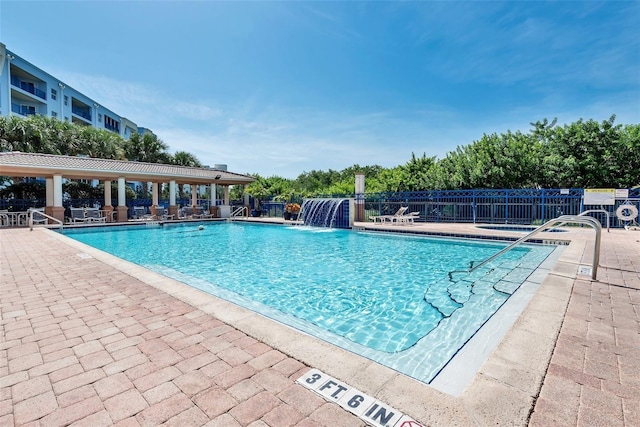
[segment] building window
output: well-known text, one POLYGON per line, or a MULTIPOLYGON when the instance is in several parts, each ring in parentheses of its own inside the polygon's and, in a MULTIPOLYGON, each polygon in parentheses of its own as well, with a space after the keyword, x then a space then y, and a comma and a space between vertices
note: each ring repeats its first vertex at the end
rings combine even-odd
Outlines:
POLYGON ((56 90, 52 88, 51 91, 51 98, 52 100, 56 100, 57 98, 57 90, 56 90))
POLYGON ((57 112, 53 111, 51 113, 52 117, 57 118, 58 114, 57 112))
POLYGON ((64 105, 67 106, 68 104, 68 96, 65 95, 64 98, 64 105))
POLYGON ((102 122, 102 115, 100 112, 98 115, 98 122, 102 122))

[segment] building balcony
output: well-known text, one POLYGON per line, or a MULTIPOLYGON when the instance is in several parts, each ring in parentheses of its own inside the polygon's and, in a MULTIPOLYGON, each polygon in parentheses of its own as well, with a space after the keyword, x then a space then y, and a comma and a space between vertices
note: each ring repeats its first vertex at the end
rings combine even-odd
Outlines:
POLYGON ((35 106, 22 105, 15 103, 11 103, 11 111, 14 113, 19 114, 25 116, 35 115, 37 114, 35 106))
POLYGON ((92 119, 90 111, 83 109, 75 107, 72 107, 72 112, 73 114, 82 118, 90 122, 91 122, 92 119))
POLYGON ((33 82, 25 81, 16 76, 11 76, 11 84, 16 87, 21 89, 26 92, 30 93, 46 101, 46 93, 42 90, 38 89, 33 82))
POLYGON ((74 115, 72 115, 71 120, 72 123, 77 125, 90 127, 92 124, 86 120, 82 118, 80 118, 74 115))
POLYGON ((119 126, 115 125, 107 124, 104 125, 105 129, 106 129, 115 133, 119 134, 120 132, 119 126))

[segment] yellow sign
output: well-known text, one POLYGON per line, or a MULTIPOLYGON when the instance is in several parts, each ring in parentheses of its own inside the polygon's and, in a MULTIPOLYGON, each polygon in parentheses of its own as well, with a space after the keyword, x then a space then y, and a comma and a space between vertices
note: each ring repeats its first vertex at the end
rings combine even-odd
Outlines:
POLYGON ((584 205, 615 205, 615 199, 616 189, 584 189, 584 205))

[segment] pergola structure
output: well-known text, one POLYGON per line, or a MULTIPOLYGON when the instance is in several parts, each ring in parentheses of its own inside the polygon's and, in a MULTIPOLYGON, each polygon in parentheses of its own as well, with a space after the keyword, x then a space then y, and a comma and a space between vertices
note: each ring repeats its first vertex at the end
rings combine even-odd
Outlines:
POLYGON ((170 199, 169 214, 177 214, 178 210, 176 203, 176 184, 188 184, 192 186, 192 205, 197 206, 197 185, 211 186, 211 206, 215 205, 216 185, 222 185, 224 189, 224 204, 229 206, 229 185, 248 184, 254 181, 253 177, 218 169, 200 168, 163 164, 93 158, 17 152, 0 152, 0 176, 21 177, 44 177, 46 181, 46 202, 45 213, 64 222, 64 215, 62 183, 63 179, 95 179, 104 181, 104 190, 105 210, 116 210, 119 223, 127 221, 128 208, 126 204, 126 181, 152 182, 152 198, 154 207, 158 205, 159 195, 159 184, 168 182, 170 199), (117 182, 118 194, 116 207, 112 207, 111 186, 113 181, 117 182))

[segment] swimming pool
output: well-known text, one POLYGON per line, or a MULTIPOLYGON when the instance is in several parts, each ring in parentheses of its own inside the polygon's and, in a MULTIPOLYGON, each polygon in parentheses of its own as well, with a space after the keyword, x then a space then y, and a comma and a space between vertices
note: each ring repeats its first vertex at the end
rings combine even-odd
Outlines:
POLYGON ((380 233, 362 233, 343 230, 230 223, 206 224, 201 231, 196 223, 147 227, 106 227, 88 230, 64 230, 65 235, 240 305, 381 363, 428 383, 459 349, 526 279, 553 250, 552 246, 519 246, 482 270, 448 279, 449 271, 467 269, 471 262, 485 259, 505 246, 501 243, 404 236, 380 233))

